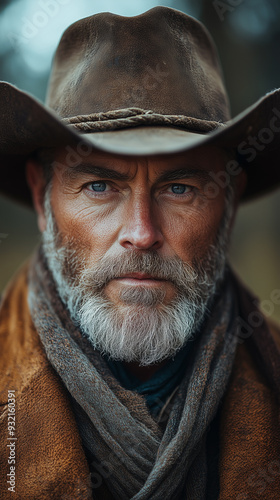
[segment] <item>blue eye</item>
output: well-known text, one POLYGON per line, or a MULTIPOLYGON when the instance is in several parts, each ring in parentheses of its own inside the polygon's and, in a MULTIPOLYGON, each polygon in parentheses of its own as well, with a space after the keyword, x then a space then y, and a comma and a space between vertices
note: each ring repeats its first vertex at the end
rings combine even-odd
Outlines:
POLYGON ((175 194, 184 194, 186 191, 188 187, 188 186, 181 184, 173 184, 171 187, 172 192, 175 194))
POLYGON ((102 192, 106 191, 107 184, 105 182, 101 182, 97 181, 96 182, 92 182, 90 185, 92 190, 96 192, 102 192))

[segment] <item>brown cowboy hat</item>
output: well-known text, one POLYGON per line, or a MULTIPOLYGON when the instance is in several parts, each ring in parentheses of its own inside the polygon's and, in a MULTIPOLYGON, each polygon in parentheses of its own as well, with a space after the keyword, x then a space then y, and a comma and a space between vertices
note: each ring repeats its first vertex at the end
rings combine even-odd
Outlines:
POLYGON ((1 126, 0 149, 0 185, 1 192, 31 205, 31 196, 26 183, 24 166, 26 158, 41 148, 50 148, 63 145, 68 148, 75 147, 81 156, 91 150, 126 155, 150 155, 182 153, 201 145, 212 145, 236 150, 239 160, 248 173, 248 184, 244 195, 246 199, 277 187, 280 182, 280 170, 278 165, 280 122, 280 90, 273 91, 234 119, 230 119, 228 100, 215 47, 209 34, 201 23, 185 14, 171 8, 157 7, 135 17, 123 17, 108 13, 101 13, 81 20, 70 26, 62 36, 55 57, 45 107, 31 96, 4 82, 0 83, 0 114, 1 126))

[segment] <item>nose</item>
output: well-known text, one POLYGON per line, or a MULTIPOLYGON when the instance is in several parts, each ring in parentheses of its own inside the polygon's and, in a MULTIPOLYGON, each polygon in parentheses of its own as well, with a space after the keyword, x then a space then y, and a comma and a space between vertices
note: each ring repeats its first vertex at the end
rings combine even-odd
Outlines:
POLYGON ((152 206, 152 202, 147 196, 139 197, 139 198, 136 200, 132 200, 128 207, 126 207, 124 215, 124 222, 121 230, 119 234, 119 244, 127 249, 148 250, 158 250, 163 244, 163 236, 159 226, 158 216, 152 206))

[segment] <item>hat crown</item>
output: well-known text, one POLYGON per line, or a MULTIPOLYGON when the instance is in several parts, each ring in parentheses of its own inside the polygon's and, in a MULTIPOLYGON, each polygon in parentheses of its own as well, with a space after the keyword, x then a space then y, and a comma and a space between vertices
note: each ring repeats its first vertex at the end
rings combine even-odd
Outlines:
POLYGON ((193 18, 174 9, 163 7, 156 7, 143 14, 133 17, 124 17, 109 13, 97 14, 74 23, 63 34, 56 53, 49 85, 47 104, 63 118, 73 116, 133 107, 138 107, 162 114, 183 115, 205 120, 224 122, 230 119, 228 99, 224 85, 219 61, 215 47, 209 34, 202 24, 193 18))

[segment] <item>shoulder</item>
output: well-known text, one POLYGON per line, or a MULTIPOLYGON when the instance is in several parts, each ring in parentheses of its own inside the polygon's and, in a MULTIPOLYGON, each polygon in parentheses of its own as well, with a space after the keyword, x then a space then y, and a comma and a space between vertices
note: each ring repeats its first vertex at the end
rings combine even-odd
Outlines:
POLYGON ((5 290, 0 309, 0 402, 6 398, 7 389, 10 388, 22 389, 29 384, 31 378, 36 374, 40 372, 47 363, 46 357, 31 318, 28 303, 28 281, 27 277, 28 267, 25 265, 13 279, 5 290))

